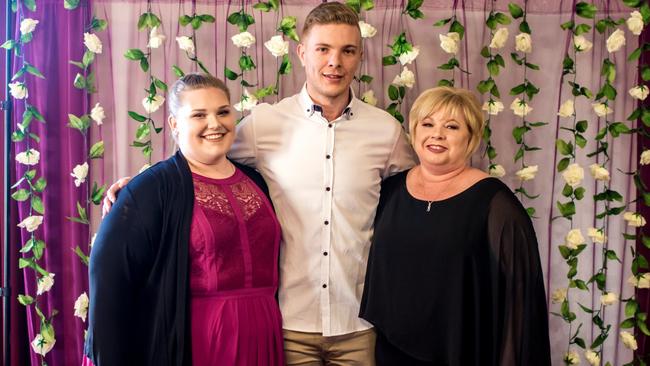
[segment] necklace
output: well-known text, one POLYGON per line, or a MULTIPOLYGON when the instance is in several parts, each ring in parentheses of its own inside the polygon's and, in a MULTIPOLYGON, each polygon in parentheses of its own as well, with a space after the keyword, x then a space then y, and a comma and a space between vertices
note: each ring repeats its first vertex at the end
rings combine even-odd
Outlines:
MULTIPOLYGON (((437 193, 432 200, 426 200, 427 204, 426 212, 430 212, 432 204, 438 200, 448 189, 458 176, 464 172, 465 168, 464 166, 460 171, 453 176, 449 178, 444 186, 437 193)), ((420 166, 418 170, 419 178, 420 182, 419 183, 422 187, 422 192, 424 192, 426 197, 428 196, 425 182, 424 178, 422 174, 422 167, 420 166)))

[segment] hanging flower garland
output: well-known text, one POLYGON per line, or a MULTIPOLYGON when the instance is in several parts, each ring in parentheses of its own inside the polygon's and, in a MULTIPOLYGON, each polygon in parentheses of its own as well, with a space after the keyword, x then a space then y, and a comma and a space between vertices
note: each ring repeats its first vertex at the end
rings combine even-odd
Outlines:
POLYGON ((134 111, 128 111, 129 117, 139 123, 135 133, 135 138, 132 142, 132 146, 141 149, 148 162, 143 168, 144 169, 152 163, 151 157, 153 150, 151 128, 158 134, 162 131, 163 127, 156 127, 156 123, 151 117, 164 103, 165 99, 164 94, 167 90, 167 85, 161 80, 153 76, 150 65, 152 61, 152 49, 158 48, 164 43, 166 36, 162 33, 160 28, 161 24, 160 18, 151 11, 151 1, 147 1, 147 11, 140 15, 138 22, 138 31, 147 30, 147 50, 143 51, 138 48, 129 49, 123 56, 127 59, 138 62, 140 67, 143 72, 147 73, 149 84, 146 97, 142 101, 143 108, 146 113, 146 116, 134 111))
MULTIPOLYGON (((522 19, 519 25, 519 29, 520 33, 515 37, 515 48, 516 52, 511 53, 512 60, 523 69, 523 82, 510 90, 510 95, 520 95, 513 103, 513 111, 517 116, 521 117, 521 125, 514 127, 512 132, 515 142, 520 146, 514 157, 514 162, 521 160, 521 169, 531 168, 537 166, 528 167, 525 157, 527 152, 542 150, 538 147, 530 146, 525 141, 526 134, 537 128, 548 124, 545 122, 533 122, 527 121, 526 116, 533 108, 529 106, 535 95, 539 93, 539 89, 528 79, 528 70, 539 70, 539 66, 529 62, 528 55, 532 52, 533 48, 530 26, 527 21, 527 9, 528 1, 524 0, 524 9, 513 3, 508 4, 510 14, 513 19, 522 19)), ((520 194, 520 200, 524 203, 524 197, 530 200, 536 199, 539 195, 534 195, 527 191, 524 186, 525 180, 520 180, 520 186, 514 191, 520 194)), ((502 174, 496 165, 491 168, 490 173, 497 176, 502 174)), ((529 216, 533 217, 536 211, 534 207, 527 207, 526 210, 529 216)), ((488 102, 487 109, 489 113, 492 108, 488 102)))
MULTIPOLYGON (((369 40, 375 36, 378 30, 371 24, 366 22, 367 19, 364 16, 364 12, 371 11, 374 7, 374 0, 349 0, 345 2, 349 6, 358 14, 360 19, 359 24, 362 40, 362 48, 365 54, 365 40, 369 40)), ((367 59, 363 58, 359 73, 359 75, 354 77, 358 84, 358 93, 361 95, 360 99, 366 103, 375 106, 378 101, 374 92, 370 87, 370 85, 374 78, 370 75, 363 73, 364 66, 367 66, 367 59), (365 92, 361 93, 362 87, 362 83, 365 84, 366 88, 365 92)))
MULTIPOLYGON (((240 33, 234 35, 231 39, 232 43, 240 49, 239 66, 240 72, 238 73, 226 67, 225 72, 226 78, 230 80, 236 80, 240 77, 241 92, 239 102, 234 104, 234 108, 241 112, 248 111, 258 104, 259 100, 255 95, 250 93, 248 89, 256 86, 257 84, 247 81, 244 74, 257 68, 254 61, 247 51, 256 41, 255 37, 248 31, 248 27, 255 23, 253 16, 246 12, 246 5, 243 1, 239 11, 231 13, 227 18, 227 22, 237 27, 240 33)), ((269 95, 274 92, 271 90, 265 95, 269 95)))
MULTIPOLYGON (((501 25, 505 26, 511 23, 511 19, 505 14, 495 10, 495 0, 490 3, 491 9, 485 23, 490 30, 490 34, 491 40, 489 45, 483 47, 480 53, 487 61, 486 65, 488 72, 488 78, 480 81, 477 86, 477 90, 482 94, 488 93, 487 101, 483 104, 483 109, 488 112, 488 117, 485 122, 485 126, 483 138, 486 144, 485 153, 488 157, 489 165, 488 169, 491 174, 497 176, 504 172, 503 167, 496 163, 497 152, 491 141, 492 131, 492 122, 493 116, 497 115, 503 108, 503 103, 499 100, 500 92, 494 78, 499 75, 501 68, 505 68, 505 61, 498 51, 505 46, 509 35, 508 29, 504 27, 497 27, 501 25)), ((537 172, 537 166, 531 166, 523 169, 516 173, 519 179, 523 181, 533 179, 537 172)), ((522 116, 529 113, 530 109, 524 101, 520 101, 516 99, 511 106, 515 114, 522 116)))
MULTIPOLYGON (((85 251, 78 244, 75 248, 75 253, 87 267, 89 262, 89 254, 92 243, 90 228, 89 213, 92 208, 91 204, 100 205, 106 189, 106 185, 99 186, 97 182, 93 182, 92 189, 88 189, 90 183, 86 181, 89 175, 89 161, 93 159, 102 159, 104 151, 104 142, 100 140, 88 148, 89 131, 93 120, 98 128, 106 117, 104 108, 97 102, 88 113, 81 116, 69 115, 69 127, 77 130, 84 136, 84 153, 86 157, 85 161, 76 165, 71 172, 72 182, 76 187, 80 187, 86 194, 85 200, 76 204, 78 217, 68 217, 71 221, 85 225, 89 227, 85 251)), ((94 32, 104 31, 108 25, 107 21, 93 16, 88 25, 84 27, 84 41, 85 51, 81 61, 70 61, 70 64, 74 65, 82 71, 76 75, 75 80, 88 80, 89 70, 97 54, 102 54, 102 46, 101 42, 94 32)), ((85 322, 89 303, 88 294, 84 290, 76 299, 74 306, 74 315, 85 322)), ((85 99, 90 100, 89 95, 95 91, 94 85, 88 84, 79 87, 75 82, 75 87, 85 90, 85 99)), ((65 8, 72 11, 78 7, 78 3, 72 4, 68 3, 65 8)))
MULTIPOLYGON (((289 42, 284 39, 285 36, 298 43, 299 39, 296 29, 297 18, 292 16, 286 16, 280 20, 277 26, 277 30, 280 34, 272 36, 268 41, 264 43, 265 48, 276 58, 276 64, 279 63, 278 69, 276 73, 276 80, 274 85, 258 89, 253 95, 258 101, 269 95, 274 95, 279 96, 280 92, 280 79, 282 75, 288 75, 292 70, 292 66, 289 54, 289 42)), ((264 12, 274 11, 279 18, 280 3, 279 0, 272 0, 267 3, 261 2, 254 5, 253 8, 264 12)), ((230 80, 235 80, 240 76, 226 68, 226 77, 230 80)))
POLYGON ((449 86, 453 87, 455 84, 455 70, 457 69, 462 73, 470 73, 467 71, 462 69, 459 61, 456 57, 460 48, 460 42, 464 37, 465 29, 457 16, 457 4, 455 1, 454 5, 452 17, 440 20, 432 24, 436 27, 440 27, 450 23, 447 34, 439 34, 440 45, 441 49, 446 53, 450 55, 450 59, 445 63, 438 66, 438 69, 445 70, 449 70, 451 75, 449 79, 442 79, 438 81, 437 86, 449 86))
MULTIPOLYGON (((578 277, 578 270, 579 254, 587 247, 586 241, 580 228, 575 228, 573 218, 576 213, 576 202, 584 198, 585 188, 581 186, 584 176, 584 170, 576 161, 576 148, 584 148, 587 141, 582 134, 587 131, 588 123, 585 119, 578 121, 575 106, 578 97, 583 97, 589 100, 594 96, 588 88, 577 83, 577 67, 576 62, 578 52, 589 52, 594 45, 583 36, 592 28, 587 24, 576 24, 575 18, 593 19, 597 11, 596 6, 581 2, 576 4, 571 20, 562 24, 561 29, 571 31, 571 43, 563 61, 563 76, 572 75, 572 80, 567 82, 572 91, 572 97, 561 104, 558 114, 560 118, 570 119, 571 123, 569 127, 559 127, 570 134, 570 138, 566 140, 561 138, 556 141, 557 150, 563 157, 557 165, 557 170, 561 175, 565 183, 561 194, 568 199, 564 202, 556 201, 560 215, 553 219, 562 217, 570 221, 570 229, 565 238, 564 244, 557 246, 568 267, 567 277, 569 281, 567 287, 555 290, 555 293, 561 292, 565 295, 561 297, 554 297, 554 303, 561 303, 560 313, 552 313, 562 318, 568 325, 568 331, 567 352, 564 358, 564 363, 568 365, 578 364, 580 357, 573 345, 583 349, 587 348, 584 339, 580 336, 581 322, 574 331, 573 322, 577 317, 571 306, 571 290, 575 288, 584 291, 588 291, 587 283, 578 277)), ((584 356, 588 359, 594 360, 600 355, 591 350, 596 347, 591 347, 584 356)), ((582 310, 589 309, 581 305, 582 310)))
MULTIPOLYGON (((388 46, 391 48, 391 54, 383 57, 382 62, 383 66, 395 65, 399 62, 402 67, 402 71, 394 78, 388 89, 388 95, 391 102, 385 110, 401 123, 404 123, 404 117, 401 112, 403 102, 406 95, 407 89, 411 89, 415 83, 415 75, 407 66, 415 60, 419 54, 419 47, 412 44, 407 40, 406 32, 402 32, 401 34, 395 37, 393 44, 388 46)), ((403 22, 403 16, 407 15, 415 20, 424 18, 424 14, 419 10, 424 0, 409 0, 404 8, 400 22, 403 22)))
POLYGON ((47 271, 40 263, 45 253, 46 244, 44 240, 38 238, 37 231, 44 221, 45 208, 42 200, 47 184, 45 177, 36 178, 38 165, 40 161, 40 153, 32 143, 40 144, 40 137, 35 133, 31 131, 31 125, 34 120, 44 123, 44 118, 37 108, 29 103, 29 93, 26 78, 29 74, 33 77, 44 78, 43 74, 33 65, 27 61, 23 52, 24 47, 32 40, 40 21, 25 16, 26 9, 32 12, 36 10, 36 2, 31 0, 12 4, 12 11, 17 12, 17 18, 20 22, 20 37, 6 41, 2 46, 9 52, 13 51, 19 67, 18 71, 13 75, 9 83, 10 93, 14 100, 15 105, 22 104, 24 111, 21 120, 11 138, 14 143, 23 142, 26 149, 16 154, 15 161, 20 164, 25 165, 28 169, 11 188, 15 190, 10 197, 19 202, 29 202, 27 217, 23 217, 18 226, 26 232, 29 237, 20 250, 23 255, 18 262, 20 269, 30 268, 36 272, 36 295, 18 294, 18 300, 23 306, 32 306, 40 320, 38 332, 31 343, 32 351, 40 356, 41 364, 46 366, 45 355, 52 350, 56 342, 55 331, 51 321, 58 311, 53 308, 49 314, 44 313, 39 306, 39 297, 53 288, 55 274, 47 271))

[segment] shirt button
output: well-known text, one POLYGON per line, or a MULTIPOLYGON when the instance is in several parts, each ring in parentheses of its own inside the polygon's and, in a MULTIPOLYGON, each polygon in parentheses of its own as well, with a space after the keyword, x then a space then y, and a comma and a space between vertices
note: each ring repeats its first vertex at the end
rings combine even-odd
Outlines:
POLYGON ((324 223, 326 225, 330 224, 329 223, 329 221, 325 220, 324 223))
POLYGON ((326 154, 326 159, 330 159, 331 157, 332 156, 328 154, 327 156, 326 154))
POLYGON ((326 187, 326 191, 330 191, 332 189, 330 187, 326 187))
POLYGON ((328 252, 325 251, 324 253, 323 251, 323 255, 326 256, 328 255, 328 252))
POLYGON ((323 288, 327 288, 327 284, 323 284, 322 286, 323 288))
POLYGON ((330 123, 329 125, 328 123, 328 127, 331 128, 333 127, 333 124, 330 123))

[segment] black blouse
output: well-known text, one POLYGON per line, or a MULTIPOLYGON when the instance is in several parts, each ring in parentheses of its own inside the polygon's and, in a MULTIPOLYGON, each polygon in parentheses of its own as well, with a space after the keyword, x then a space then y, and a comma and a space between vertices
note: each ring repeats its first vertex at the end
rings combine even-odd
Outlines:
POLYGON ((551 365, 547 313, 543 278, 534 229, 526 211, 508 187, 496 178, 483 179, 458 195, 433 203, 427 213, 427 202, 413 198, 406 189, 406 171, 386 180, 382 185, 361 307, 360 316, 370 322, 394 345, 413 357, 439 365, 551 365))

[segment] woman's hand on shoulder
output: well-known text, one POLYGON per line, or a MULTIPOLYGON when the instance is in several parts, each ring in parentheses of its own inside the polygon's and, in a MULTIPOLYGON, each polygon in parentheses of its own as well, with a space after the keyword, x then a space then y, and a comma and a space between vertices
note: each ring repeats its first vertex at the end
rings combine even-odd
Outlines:
POLYGON ((106 216, 110 210, 112 206, 112 204, 116 201, 118 192, 128 184, 132 177, 124 177, 119 179, 114 183, 110 186, 106 193, 106 195, 103 201, 102 212, 102 218, 106 216))

